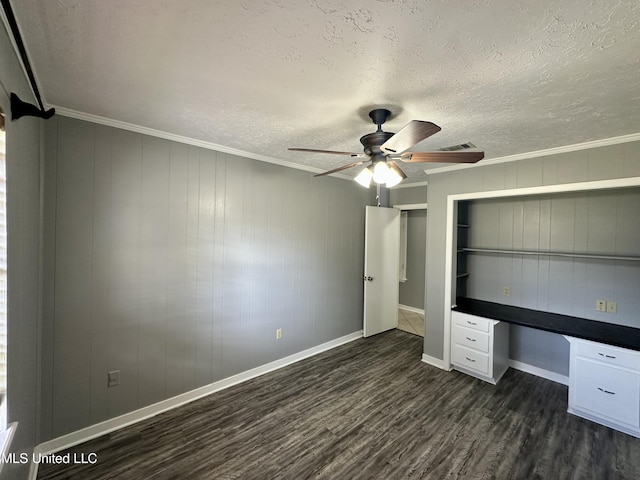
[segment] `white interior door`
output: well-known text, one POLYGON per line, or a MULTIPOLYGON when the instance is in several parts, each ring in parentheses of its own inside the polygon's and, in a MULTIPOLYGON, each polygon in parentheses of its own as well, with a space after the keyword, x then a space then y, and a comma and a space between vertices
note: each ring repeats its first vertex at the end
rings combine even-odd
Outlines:
POLYGON ((366 337, 397 327, 398 317, 398 281, 400 238, 400 209, 367 206, 365 216, 365 239, 364 280, 364 322, 363 330, 366 337))

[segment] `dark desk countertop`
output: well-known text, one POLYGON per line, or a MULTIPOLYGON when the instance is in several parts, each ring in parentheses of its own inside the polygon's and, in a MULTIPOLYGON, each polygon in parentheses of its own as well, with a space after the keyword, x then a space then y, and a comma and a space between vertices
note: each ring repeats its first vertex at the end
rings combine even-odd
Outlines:
POLYGON ((457 297, 456 305, 452 310, 473 315, 570 336, 640 351, 640 328, 636 328, 553 313, 545 312, 464 297, 457 297))

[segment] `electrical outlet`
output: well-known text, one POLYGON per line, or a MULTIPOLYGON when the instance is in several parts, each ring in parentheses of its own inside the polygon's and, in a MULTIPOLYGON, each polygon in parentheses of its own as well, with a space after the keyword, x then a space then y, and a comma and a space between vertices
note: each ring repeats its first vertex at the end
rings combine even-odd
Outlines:
POLYGON ((609 313, 613 313, 613 314, 617 313, 617 302, 609 301, 607 301, 606 304, 606 312, 609 313))
POLYGON ((510 296, 510 288, 508 287, 503 287, 503 296, 508 296, 506 297, 510 296))
POLYGON ((108 387, 111 387, 116 386, 120 384, 120 372, 121 371, 118 370, 114 371, 108 372, 108 387))
POLYGON ((607 302, 604 300, 597 300, 596 303, 596 311, 605 312, 607 311, 607 302))
POLYGON ((280 328, 276 330, 276 339, 281 339, 282 337, 282 329, 280 328))

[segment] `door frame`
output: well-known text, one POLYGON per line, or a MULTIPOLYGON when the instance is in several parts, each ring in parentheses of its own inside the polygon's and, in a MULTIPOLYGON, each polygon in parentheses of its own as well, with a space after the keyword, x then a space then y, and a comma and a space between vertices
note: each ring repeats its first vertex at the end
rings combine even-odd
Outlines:
POLYGON ((427 210, 428 208, 428 204, 426 203, 417 203, 415 204, 403 204, 393 205, 393 208, 395 208, 402 211, 417 210, 423 210, 421 209, 427 210))

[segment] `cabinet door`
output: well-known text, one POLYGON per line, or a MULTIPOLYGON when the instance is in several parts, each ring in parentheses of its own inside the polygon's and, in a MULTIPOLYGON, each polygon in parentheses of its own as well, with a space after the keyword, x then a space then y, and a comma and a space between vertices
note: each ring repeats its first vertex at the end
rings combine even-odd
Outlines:
POLYGON ((617 422, 626 424, 636 428, 640 427, 640 375, 630 371, 582 358, 575 358, 575 379, 571 379, 575 390, 575 399, 576 407, 590 411, 599 416, 607 417, 617 422))

